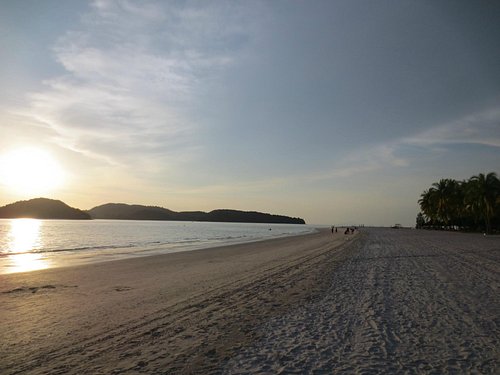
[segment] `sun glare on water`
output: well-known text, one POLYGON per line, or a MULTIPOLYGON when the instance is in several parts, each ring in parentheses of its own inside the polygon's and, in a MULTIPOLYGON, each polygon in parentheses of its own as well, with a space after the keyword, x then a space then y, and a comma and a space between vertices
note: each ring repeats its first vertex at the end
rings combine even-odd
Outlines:
POLYGON ((22 272, 38 270, 48 268, 50 265, 48 260, 44 258, 43 254, 37 253, 36 250, 42 247, 42 243, 40 231, 42 221, 34 219, 13 219, 10 223, 10 230, 8 234, 8 242, 6 252, 9 265, 5 273, 18 272, 22 272))
POLYGON ((51 192, 61 186, 64 180, 64 173, 57 161, 47 152, 43 150, 35 148, 21 148, 10 152, 0 157, 0 175, 1 183, 10 190, 15 193, 35 196, 51 192))

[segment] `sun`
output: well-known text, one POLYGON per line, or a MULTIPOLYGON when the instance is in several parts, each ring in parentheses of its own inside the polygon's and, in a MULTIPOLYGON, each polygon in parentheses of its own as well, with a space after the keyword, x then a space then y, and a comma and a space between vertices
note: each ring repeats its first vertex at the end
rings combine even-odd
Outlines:
POLYGON ((54 157, 49 153, 42 149, 30 147, 26 147, 13 150, 0 157, 0 174, 1 184, 10 189, 13 193, 27 195, 38 195, 52 192, 62 185, 64 181, 64 173, 61 167, 54 157))

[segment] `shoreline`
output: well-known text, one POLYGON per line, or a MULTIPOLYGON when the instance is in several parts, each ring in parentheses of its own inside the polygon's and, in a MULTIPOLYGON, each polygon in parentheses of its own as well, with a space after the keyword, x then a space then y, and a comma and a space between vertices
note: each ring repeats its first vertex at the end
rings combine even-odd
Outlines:
MULTIPOLYGON (((88 242, 74 238, 75 245, 65 248, 58 244, 53 245, 47 244, 49 250, 37 249, 22 252, 9 251, 9 244, 3 244, 7 248, 6 252, 0 254, 0 275, 23 272, 27 272, 64 267, 98 263, 133 258, 207 249, 269 240, 291 236, 292 237, 315 232, 320 228, 313 226, 306 226, 301 230, 295 233, 280 229, 281 225, 287 228, 288 224, 272 224, 268 225, 257 224, 267 229, 262 233, 236 233, 236 237, 190 238, 186 241, 179 237, 159 236, 155 233, 151 239, 140 238, 135 244, 118 240, 111 242, 105 240, 105 245, 95 244, 96 240, 88 242)), ((16 231, 13 243, 23 243, 19 233, 26 231, 26 236, 30 237, 33 247, 38 234, 38 226, 35 233, 31 227, 16 231)), ((80 236, 92 235, 83 231, 80 236)))
POLYGON ((221 351, 229 353, 250 342, 247 334, 259 320, 287 309, 299 300, 306 298, 317 288, 318 274, 312 270, 324 267, 332 252, 357 236, 337 235, 334 239, 327 229, 314 233, 222 247, 90 264, 3 275, 0 285, 0 302, 4 311, 0 336, 0 372, 8 374, 18 372, 37 374, 54 371, 57 366, 67 366, 66 373, 109 373, 118 368, 133 374, 141 356, 148 351, 154 352, 160 341, 169 348, 167 358, 156 360, 171 362, 172 368, 182 367, 186 371, 196 363, 201 364, 191 358, 206 341, 213 342, 221 351), (228 303, 231 298, 235 299, 234 308, 217 307, 228 303), (211 324, 229 326, 212 332, 211 324), (147 348, 133 340, 148 341, 147 348), (242 335, 242 324, 248 332, 242 335))

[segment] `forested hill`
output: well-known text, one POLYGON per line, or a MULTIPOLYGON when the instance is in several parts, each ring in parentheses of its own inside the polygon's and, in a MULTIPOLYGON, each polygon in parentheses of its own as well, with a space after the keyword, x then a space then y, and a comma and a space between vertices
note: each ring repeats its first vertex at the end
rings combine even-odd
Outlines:
POLYGON ((228 210, 226 209, 216 210, 209 212, 196 211, 176 212, 165 208, 154 206, 131 205, 119 203, 110 203, 92 208, 88 212, 92 218, 97 219, 147 220, 161 220, 186 221, 234 222, 267 223, 305 224, 304 219, 251 211, 228 210))
POLYGON ((61 201, 44 198, 37 198, 29 200, 20 201, 0 207, 0 218, 25 218, 48 219, 70 219, 74 220, 91 219, 89 214, 81 210, 69 206, 61 201))

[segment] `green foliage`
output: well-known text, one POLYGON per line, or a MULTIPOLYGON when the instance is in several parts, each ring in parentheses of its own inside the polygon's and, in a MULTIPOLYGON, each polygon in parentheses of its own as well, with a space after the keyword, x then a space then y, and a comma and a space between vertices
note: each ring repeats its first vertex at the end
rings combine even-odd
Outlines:
POLYGON ((207 213, 199 211, 183 212, 176 212, 162 207, 110 203, 95 207, 88 211, 92 218, 97 219, 145 220, 161 220, 184 221, 200 221, 223 222, 272 223, 306 224, 303 219, 251 211, 252 212, 233 210, 215 210, 207 213))
POLYGON ((418 202, 420 206, 421 212, 417 218, 417 228, 455 229, 464 230, 480 230, 488 233, 500 230, 500 181, 495 173, 491 172, 487 174, 481 173, 461 182, 453 179, 442 179, 434 184, 422 193, 418 202))
POLYGON ((421 229, 424 228, 425 224, 425 219, 422 213, 420 211, 417 215, 416 222, 416 227, 417 229, 421 229))
POLYGON ((25 218, 48 219, 63 219, 86 220, 90 219, 90 215, 87 213, 75 208, 70 207, 61 201, 44 198, 37 198, 29 200, 20 201, 1 207, 0 208, 0 218, 25 218))

